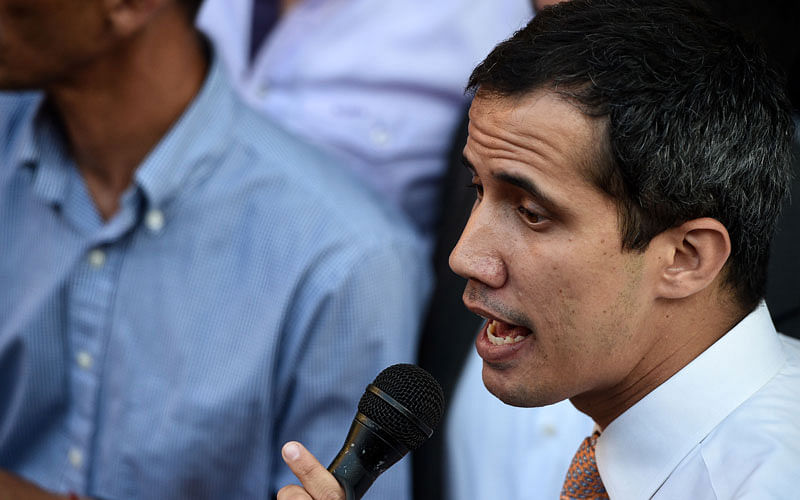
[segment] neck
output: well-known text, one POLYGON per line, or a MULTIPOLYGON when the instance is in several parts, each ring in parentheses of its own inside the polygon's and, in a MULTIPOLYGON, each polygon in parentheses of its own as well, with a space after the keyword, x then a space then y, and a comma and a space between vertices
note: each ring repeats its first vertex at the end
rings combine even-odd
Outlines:
POLYGON ((624 378, 612 386, 573 397, 571 401, 576 408, 590 416, 602 430, 619 416, 683 368, 712 345, 745 316, 714 285, 707 290, 680 301, 665 301, 659 304, 653 321, 644 336, 652 340, 645 354, 624 378))
POLYGON ((106 54, 92 61, 70 76, 69 80, 58 82, 45 90, 58 113, 75 161, 101 216, 107 220, 117 211, 120 197, 131 183, 136 168, 166 133, 198 92, 203 81, 207 65, 201 40, 192 27, 180 18, 181 12, 167 11, 160 14, 141 31, 121 42, 106 54))

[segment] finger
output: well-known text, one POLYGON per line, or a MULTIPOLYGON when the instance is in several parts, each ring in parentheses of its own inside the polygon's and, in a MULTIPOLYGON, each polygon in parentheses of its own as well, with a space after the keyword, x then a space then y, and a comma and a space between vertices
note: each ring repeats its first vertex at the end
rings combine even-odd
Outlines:
POLYGON ((277 496, 277 500, 313 500, 311 496, 302 487, 295 485, 289 485, 282 488, 278 492, 277 496))
POLYGON ((345 494, 335 477, 306 449, 299 442, 287 442, 282 449, 283 459, 295 475, 301 482, 308 493, 313 498, 319 500, 345 500, 345 494))

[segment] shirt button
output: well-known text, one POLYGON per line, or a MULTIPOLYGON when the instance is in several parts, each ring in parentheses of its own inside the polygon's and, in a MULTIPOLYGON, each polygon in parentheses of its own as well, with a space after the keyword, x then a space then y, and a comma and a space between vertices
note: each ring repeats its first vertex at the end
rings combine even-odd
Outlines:
POLYGON ((384 145, 388 143, 390 137, 387 131, 381 128, 376 128, 371 129, 370 134, 371 140, 377 145, 384 145))
POLYGON ((77 364, 83 369, 88 369, 92 366, 93 362, 93 358, 88 352, 84 351, 77 352, 76 358, 77 364))
POLYGON ((156 233, 160 232, 163 229, 165 221, 164 217, 163 212, 157 209, 153 209, 146 213, 145 220, 145 225, 151 232, 156 233))
POLYGON ((262 81, 258 86, 256 91, 257 97, 262 98, 266 97, 269 91, 269 81, 262 81))
POLYGON ((105 252, 99 249, 95 249, 90 251, 88 256, 88 260, 90 264, 93 268, 99 268, 103 266, 105 262, 106 258, 105 252))
POLYGON ((78 469, 82 467, 83 463, 83 453, 77 448, 74 447, 69 450, 68 455, 68 459, 70 463, 74 468, 78 469))
POLYGON ((555 436, 557 433, 557 429, 555 425, 551 423, 547 423, 542 426, 541 429, 542 434, 549 437, 555 436))

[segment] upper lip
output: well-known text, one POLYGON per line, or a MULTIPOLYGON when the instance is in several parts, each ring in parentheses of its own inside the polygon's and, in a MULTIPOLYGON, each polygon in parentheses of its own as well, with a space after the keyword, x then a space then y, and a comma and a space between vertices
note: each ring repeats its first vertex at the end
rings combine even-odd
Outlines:
POLYGON ((508 324, 508 325, 519 326, 514 323, 510 322, 495 315, 483 308, 478 305, 474 304, 468 304, 465 300, 465 304, 468 309, 474 313, 488 320, 492 320, 497 321, 508 324))

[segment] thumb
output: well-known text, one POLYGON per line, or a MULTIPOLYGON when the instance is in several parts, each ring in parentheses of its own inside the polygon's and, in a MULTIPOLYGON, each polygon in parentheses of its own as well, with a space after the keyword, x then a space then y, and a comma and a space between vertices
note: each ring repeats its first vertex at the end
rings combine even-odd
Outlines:
POLYGON ((285 444, 282 449, 282 456, 285 462, 300 481, 307 492, 315 499, 336 500, 345 500, 345 493, 336 479, 303 445, 298 442, 291 441, 285 444))

